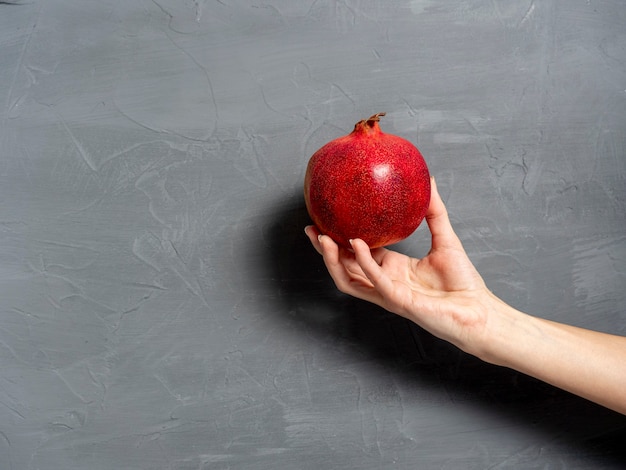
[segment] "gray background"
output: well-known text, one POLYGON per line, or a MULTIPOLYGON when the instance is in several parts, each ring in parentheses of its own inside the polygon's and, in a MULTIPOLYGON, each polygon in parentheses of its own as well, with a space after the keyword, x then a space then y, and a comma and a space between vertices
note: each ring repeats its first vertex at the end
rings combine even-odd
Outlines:
MULTIPOLYGON (((550 319, 626 335, 626 7, 622 0, 469 1, 293 0, 27 0, 0 5, 0 468, 5 469, 353 469, 618 468, 625 462, 626 418, 512 371, 483 364, 399 318, 338 293, 302 231, 308 221, 300 193, 308 157, 327 141, 350 131, 357 120, 386 110, 382 130, 409 138, 422 150, 450 211, 453 224, 492 291, 521 310, 550 319)), ((428 231, 423 227, 396 249, 420 257, 429 249, 428 231)))

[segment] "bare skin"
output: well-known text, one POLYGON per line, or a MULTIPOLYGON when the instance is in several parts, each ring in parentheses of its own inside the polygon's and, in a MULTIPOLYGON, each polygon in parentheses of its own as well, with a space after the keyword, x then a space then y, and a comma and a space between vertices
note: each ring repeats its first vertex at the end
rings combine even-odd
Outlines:
POLYGON ((338 289, 347 294, 376 304, 414 322, 433 334, 490 363, 512 368, 626 415, 626 337, 598 332, 541 319, 516 310, 492 294, 469 259, 449 220, 447 212, 433 178, 431 201, 426 220, 432 236, 431 250, 423 259, 412 258, 385 248, 370 249, 361 239, 351 240, 352 250, 341 248, 330 237, 320 234, 315 226, 307 226, 305 231, 314 247, 323 257, 326 266, 338 289))

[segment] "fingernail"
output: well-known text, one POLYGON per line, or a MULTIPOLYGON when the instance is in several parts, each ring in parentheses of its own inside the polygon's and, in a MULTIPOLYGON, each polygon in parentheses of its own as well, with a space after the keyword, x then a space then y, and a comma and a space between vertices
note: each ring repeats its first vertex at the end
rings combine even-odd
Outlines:
POLYGON ((353 239, 349 239, 348 241, 351 246, 353 245, 353 239))
POLYGON ((321 242, 323 235, 321 234, 319 235, 318 236, 318 241, 320 241, 321 242))

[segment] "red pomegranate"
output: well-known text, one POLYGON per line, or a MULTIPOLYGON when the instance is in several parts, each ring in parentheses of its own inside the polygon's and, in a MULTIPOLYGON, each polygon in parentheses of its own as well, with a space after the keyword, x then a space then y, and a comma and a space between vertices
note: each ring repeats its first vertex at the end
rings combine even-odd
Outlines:
POLYGON ((389 245, 401 241, 413 233, 425 216, 430 200, 430 175, 426 164, 420 152, 411 142, 398 136, 383 133, 379 126, 380 119, 386 113, 379 113, 357 123, 351 133, 331 141, 315 152, 309 160, 304 181, 304 196, 308 213, 319 230, 344 247, 349 247, 349 239, 361 238, 372 248, 389 245))

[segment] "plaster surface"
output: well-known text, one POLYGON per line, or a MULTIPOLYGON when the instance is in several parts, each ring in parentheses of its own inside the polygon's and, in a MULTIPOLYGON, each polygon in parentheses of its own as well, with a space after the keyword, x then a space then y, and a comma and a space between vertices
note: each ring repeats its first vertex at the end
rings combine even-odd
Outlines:
MULTIPOLYGON (((598 330, 626 335, 626 10, 621 0, 470 1, 256 0, 27 0, 0 3, 0 469, 386 469, 625 468, 626 418, 512 371, 487 365, 399 318, 338 293, 302 231, 308 220, 300 193, 308 156, 329 140, 349 132, 356 121, 384 110, 383 130, 407 138, 419 147, 437 181, 459 236, 492 291, 527 313, 598 330)), ((429 249, 428 231, 422 227, 395 249, 420 257, 429 249)))

